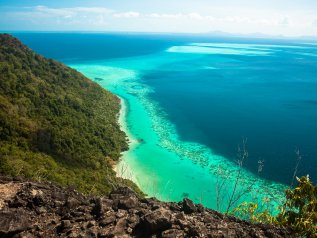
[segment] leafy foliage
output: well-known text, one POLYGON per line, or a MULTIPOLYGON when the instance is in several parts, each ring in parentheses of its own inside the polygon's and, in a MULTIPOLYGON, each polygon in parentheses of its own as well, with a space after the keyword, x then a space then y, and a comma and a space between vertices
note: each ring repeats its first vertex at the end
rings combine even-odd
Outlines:
POLYGON ((317 237, 317 185, 313 185, 309 179, 309 175, 299 178, 297 178, 298 184, 294 189, 288 189, 286 192, 286 202, 282 208, 281 212, 278 216, 278 220, 280 224, 291 227, 295 232, 301 236, 310 237, 317 237))
MULTIPOLYGON (((259 204, 251 202, 243 202, 237 207, 232 210, 229 214, 249 221, 253 223, 275 224, 277 223, 276 217, 273 216, 269 208, 267 208, 263 209, 259 204)), ((270 201, 263 201, 264 203, 268 203, 270 201)))
POLYGON ((266 223, 291 228, 299 237, 317 238, 317 185, 313 185, 309 179, 309 175, 297 179, 298 183, 295 188, 286 190, 285 195, 286 195, 284 204, 279 209, 278 216, 273 216, 269 208, 263 209, 259 208, 259 204, 255 203, 242 203, 228 214, 236 216, 254 223, 266 223))
POLYGON ((20 175, 33 178, 51 180, 64 185, 72 185, 83 192, 104 193, 121 184, 132 183, 125 180, 116 178, 111 168, 111 163, 119 158, 121 152, 128 148, 125 134, 121 131, 117 121, 120 105, 118 98, 74 70, 53 60, 44 58, 28 48, 15 38, 7 34, 0 34, 0 173, 12 175, 20 175))

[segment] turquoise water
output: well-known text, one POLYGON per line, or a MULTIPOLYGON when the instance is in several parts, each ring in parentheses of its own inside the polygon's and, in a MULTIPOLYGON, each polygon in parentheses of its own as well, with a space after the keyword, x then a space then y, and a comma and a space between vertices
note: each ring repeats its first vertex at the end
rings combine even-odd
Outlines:
POLYGON ((252 187, 251 191, 241 197, 239 202, 259 200, 269 197, 273 206, 283 198, 283 190, 291 182, 296 160, 295 150, 300 149, 303 158, 299 167, 299 175, 310 174, 311 179, 316 181, 317 161, 317 123, 317 45, 312 43, 265 40, 254 40, 221 38, 215 39, 200 36, 115 34, 40 34, 19 33, 15 34, 32 48, 45 56, 60 60, 81 72, 102 86, 122 98, 124 112, 120 120, 130 139, 130 150, 124 153, 122 159, 117 168, 118 175, 134 180, 146 194, 163 200, 178 201, 184 197, 188 197, 207 206, 224 210, 240 170, 237 164, 237 146, 246 139, 249 155, 240 174, 238 193, 252 187), (263 171, 258 173, 258 160, 264 163, 263 171), (222 193, 217 197, 218 186, 222 186, 222 193))
MULTIPOLYGON (((235 180, 239 171, 237 164, 215 153, 209 148, 199 143, 181 140, 173 123, 168 120, 167 115, 158 103, 150 97, 155 90, 143 82, 143 73, 157 70, 164 65, 165 71, 168 64, 172 67, 168 70, 179 70, 174 65, 185 60, 196 61, 200 59, 200 55, 192 54, 186 55, 173 53, 168 48, 167 51, 142 57, 131 57, 124 59, 109 60, 97 62, 80 64, 72 64, 71 66, 92 79, 98 79, 98 83, 122 98, 126 109, 125 126, 131 138, 131 149, 125 153, 117 168, 118 175, 135 181, 143 191, 162 200, 171 201, 178 201, 188 196, 196 202, 213 208, 217 208, 216 188, 224 181, 218 174, 225 172, 224 199, 228 199, 229 194, 225 190, 230 191, 234 185, 235 180)), ((252 185, 253 190, 241 199, 250 201, 261 200, 267 196, 277 202, 282 196, 282 192, 285 186, 267 181, 243 169, 238 191, 243 190, 252 185), (261 197, 257 194, 261 191, 261 197)), ((196 71, 195 66, 188 70, 196 71)), ((218 209, 224 209, 221 205, 218 209)))

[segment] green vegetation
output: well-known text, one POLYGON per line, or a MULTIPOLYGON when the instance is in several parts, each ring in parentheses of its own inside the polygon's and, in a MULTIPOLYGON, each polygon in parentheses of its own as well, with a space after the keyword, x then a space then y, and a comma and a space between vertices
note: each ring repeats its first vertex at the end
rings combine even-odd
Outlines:
POLYGON ((285 191, 286 198, 284 204, 279 210, 278 216, 273 216, 269 209, 260 210, 258 204, 254 203, 242 203, 229 214, 237 216, 255 223, 267 223, 290 228, 300 237, 317 238, 317 185, 313 185, 308 176, 305 176, 297 179, 298 183, 294 189, 289 189, 285 191))
POLYGON ((290 189, 286 191, 286 201, 284 205, 281 210, 281 212, 278 216, 277 219, 280 224, 291 227, 295 232, 301 236, 316 238, 317 236, 317 185, 313 185, 309 179, 309 175, 301 178, 297 178, 298 183, 297 187, 292 190, 290 189))
MULTIPOLYGON (((289 228, 300 237, 317 238, 317 186, 311 182, 308 175, 300 178, 296 177, 299 164, 302 158, 298 149, 296 152, 296 164, 293 176, 293 181, 297 181, 297 186, 292 189, 293 182, 289 189, 286 189, 284 198, 276 197, 272 193, 267 197, 263 198, 261 202, 243 202, 238 206, 239 202, 243 201, 244 195, 253 191, 261 193, 265 187, 254 189, 254 183, 245 184, 244 179, 241 175, 241 170, 248 157, 248 152, 246 146, 246 140, 243 140, 242 146, 238 146, 238 156, 237 163, 239 167, 238 172, 234 178, 234 185, 231 189, 227 186, 230 174, 220 167, 217 174, 218 178, 216 189, 217 211, 223 211, 227 214, 255 223, 273 224, 274 225, 289 228), (228 194, 228 202, 223 198, 228 194), (279 205, 280 206, 273 205, 272 202, 279 205), (238 186, 242 188, 237 189, 238 186)), ((263 160, 258 161, 258 172, 260 173, 263 168, 263 160)))
POLYGON ((117 119, 120 108, 120 102, 118 98, 74 70, 53 60, 47 59, 32 51, 15 38, 7 34, 0 34, 0 173, 15 176, 23 176, 35 179, 50 180, 65 186, 73 186, 83 193, 107 193, 113 188, 120 185, 127 184, 137 189, 130 181, 116 178, 111 166, 119 157, 121 152, 128 148, 125 134, 120 130, 117 119))

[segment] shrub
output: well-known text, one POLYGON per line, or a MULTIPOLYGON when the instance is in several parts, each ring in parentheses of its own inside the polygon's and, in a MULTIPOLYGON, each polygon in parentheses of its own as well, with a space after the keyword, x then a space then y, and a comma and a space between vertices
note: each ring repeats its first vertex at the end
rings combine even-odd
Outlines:
POLYGON ((306 237, 313 238, 317 237, 317 185, 313 185, 309 179, 309 175, 297 178, 298 184, 294 189, 290 189, 286 190, 286 200, 282 208, 280 213, 277 218, 279 224, 292 228, 298 235, 306 237))

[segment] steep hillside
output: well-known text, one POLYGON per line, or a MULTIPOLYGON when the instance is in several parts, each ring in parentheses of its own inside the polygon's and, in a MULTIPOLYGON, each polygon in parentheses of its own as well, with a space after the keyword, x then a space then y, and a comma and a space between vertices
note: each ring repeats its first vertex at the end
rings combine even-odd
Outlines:
POLYGON ((0 34, 0 173, 16 176, 24 176, 39 180, 48 180, 56 182, 62 185, 72 185, 80 191, 88 193, 107 193, 113 188, 130 182, 116 178, 111 168, 111 163, 119 158, 121 152, 128 148, 125 134, 120 130, 117 119, 120 108, 120 103, 118 98, 74 70, 53 60, 44 58, 27 47, 15 38, 7 34, 0 34))

